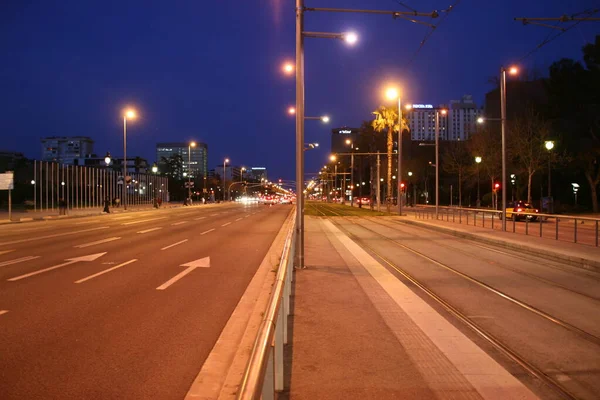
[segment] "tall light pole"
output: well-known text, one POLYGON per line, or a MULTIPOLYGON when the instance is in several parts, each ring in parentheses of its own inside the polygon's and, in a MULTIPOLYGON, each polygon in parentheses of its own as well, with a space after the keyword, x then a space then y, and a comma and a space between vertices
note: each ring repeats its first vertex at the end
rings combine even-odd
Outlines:
POLYGON ((132 120, 136 118, 136 114, 133 109, 129 109, 124 112, 123 122, 124 142, 123 170, 123 175, 124 179, 123 186, 123 200, 124 210, 127 210, 127 194, 128 190, 127 173, 127 158, 126 153, 127 147, 126 142, 127 144, 127 121, 128 119, 132 120))
POLYGON ((351 194, 350 198, 351 206, 353 206, 354 194, 354 148, 352 140, 348 139, 344 142, 351 147, 351 159, 350 184, 351 194))
POLYGON ((480 178, 479 165, 482 161, 482 157, 480 156, 476 156, 475 159, 475 161, 477 165, 477 198, 476 207, 479 208, 480 206, 480 178))
MULTIPOLYGON (((506 146, 506 75, 507 69, 501 66, 500 73, 500 89, 501 111, 501 123, 502 155, 502 214, 502 230, 506 232, 506 212, 507 200, 506 191, 506 146)), ((518 71, 517 67, 512 67, 507 70, 512 75, 516 75, 518 71)))
POLYGON ((436 181, 436 185, 435 210, 436 220, 438 219, 439 209, 439 117, 440 111, 444 116, 448 112, 444 109, 440 110, 436 110, 435 117, 435 157, 436 181))
MULTIPOLYGON (((394 88, 390 88, 386 90, 386 97, 391 100, 398 99, 398 123, 399 127, 398 140, 398 176, 399 178, 397 182, 398 188, 398 212, 400 217, 402 214, 402 192, 400 186, 402 179, 402 114, 401 97, 398 90, 394 88)), ((392 190, 389 187, 388 190, 392 190)))
MULTIPOLYGON (((549 153, 548 160, 548 212, 551 213, 553 212, 553 202, 551 198, 551 157, 549 153)), ((553 150, 554 146, 554 141, 545 141, 545 148, 550 152, 553 150)))
POLYGON ((223 168, 223 196, 224 202, 226 199, 226 164, 230 162, 231 161, 227 158, 224 159, 223 168))
POLYGON ((196 147, 196 143, 193 141, 189 143, 188 148, 188 169, 187 173, 188 177, 188 199, 192 200, 191 199, 191 149, 195 147, 196 147))

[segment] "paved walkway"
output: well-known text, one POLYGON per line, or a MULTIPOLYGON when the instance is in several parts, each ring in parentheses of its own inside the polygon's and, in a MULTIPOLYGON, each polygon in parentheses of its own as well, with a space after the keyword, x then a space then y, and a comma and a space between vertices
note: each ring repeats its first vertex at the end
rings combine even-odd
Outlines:
POLYGON ((293 334, 291 350, 291 371, 287 396, 291 399, 431 399, 532 399, 536 398, 528 389, 468 339, 328 220, 306 217, 306 269, 295 271, 295 294, 293 312, 293 334))

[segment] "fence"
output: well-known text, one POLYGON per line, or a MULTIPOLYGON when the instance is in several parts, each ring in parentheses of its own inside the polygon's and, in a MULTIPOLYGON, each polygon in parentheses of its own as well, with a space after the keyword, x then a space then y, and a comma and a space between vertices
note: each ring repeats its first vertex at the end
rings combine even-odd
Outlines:
MULTIPOLYGON (((513 212, 506 220, 507 225, 506 229, 510 232, 531 235, 563 241, 569 241, 599 247, 599 233, 600 219, 594 218, 563 215, 520 212, 513 212)), ((492 229, 502 230, 501 212, 495 210, 439 207, 438 220, 446 221, 492 229)), ((416 208, 415 213, 415 219, 435 219, 435 208, 416 208)))
POLYGON ((138 173, 128 173, 131 178, 131 183, 126 185, 122 178, 122 171, 117 171, 108 168, 68 165, 52 162, 34 161, 34 170, 32 183, 34 211, 46 211, 58 208, 60 200, 64 200, 68 209, 76 209, 101 207, 107 197, 112 203, 112 199, 119 199, 121 204, 127 198, 127 205, 152 204, 155 198, 159 198, 166 203, 168 199, 168 178, 152 174, 138 173))
POLYGON ((237 398, 241 400, 256 399, 270 400, 275 398, 275 392, 284 391, 283 346, 288 343, 288 325, 287 321, 290 311, 290 299, 293 270, 293 259, 295 244, 295 223, 292 223, 284 244, 284 248, 277 273, 276 281, 262 322, 239 390, 237 398))

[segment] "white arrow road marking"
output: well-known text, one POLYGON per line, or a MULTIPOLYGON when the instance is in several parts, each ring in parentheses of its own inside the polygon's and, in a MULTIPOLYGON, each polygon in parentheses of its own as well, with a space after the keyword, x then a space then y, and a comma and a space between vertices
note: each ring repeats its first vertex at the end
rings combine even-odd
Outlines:
POLYGON ((139 234, 142 234, 162 229, 162 227, 154 227, 156 228, 152 228, 136 232, 139 234))
POLYGON ((163 219, 166 219, 166 217, 160 217, 158 218, 153 218, 144 220, 140 220, 123 223, 121 224, 124 225, 130 225, 135 224, 152 221, 163 219))
POLYGON ((98 253, 86 256, 78 257, 69 259, 65 259, 66 263, 61 264, 47 268, 33 272, 8 279, 8 281, 15 281, 23 279, 43 273, 82 261, 87 261, 85 262, 93 261, 107 253, 105 252, 101 253, 98 253))
POLYGON ((0 315, 1 315, 5 314, 9 312, 8 310, 0 310, 0 315))
POLYGON ((224 227, 231 224, 231 222, 228 222, 222 225, 220 226, 224 227))
POLYGON ((165 247, 161 248, 161 250, 165 250, 178 245, 188 241, 188 239, 183 239, 185 240, 180 241, 165 247))
POLYGON ((212 229, 211 229, 201 233, 200 235, 204 235, 211 232, 215 230, 214 228, 212 229))
POLYGON ((188 274, 193 270, 197 268, 210 268, 210 257, 206 257, 181 265, 188 268, 178 274, 160 286, 155 289, 159 290, 164 290, 188 274))
POLYGON ((124 266, 137 261, 137 259, 133 259, 113 267, 107 269, 97 273, 81 279, 74 282, 74 283, 78 284, 94 278, 124 266))
POLYGON ((207 218, 204 216, 197 218, 194 219, 197 220, 201 220, 207 218))
POLYGON ((189 221, 181 221, 179 222, 177 222, 170 225, 174 226, 184 224, 188 222, 189 221))
POLYGON ((35 237, 8 242, 4 242, 0 243, 0 246, 27 242, 51 238, 64 236, 93 231, 103 229, 107 229, 111 227, 105 226, 103 227, 99 227, 82 230, 78 231, 68 232, 58 234, 36 237, 35 237))
POLYGON ((0 255, 5 254, 11 252, 15 251, 14 250, 14 249, 12 250, 8 250, 0 251, 0 255))
POLYGON ((14 259, 9 261, 7 261, 0 263, 0 267, 8 265, 14 264, 31 260, 39 258, 41 256, 27 256, 18 259, 14 259))
POLYGON ((110 237, 112 238, 108 238, 97 241, 79 245, 73 246, 76 248, 83 248, 91 246, 108 242, 121 239, 120 237, 110 237))

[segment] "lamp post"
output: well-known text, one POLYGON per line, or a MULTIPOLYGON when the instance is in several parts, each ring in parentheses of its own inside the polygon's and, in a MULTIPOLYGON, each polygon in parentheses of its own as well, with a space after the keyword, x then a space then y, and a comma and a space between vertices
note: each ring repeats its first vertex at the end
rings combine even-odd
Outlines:
MULTIPOLYGON (((411 178, 410 183, 412 184, 413 188, 413 196, 412 203, 413 207, 416 207, 416 185, 413 183, 411 178)), ((414 175, 413 174, 410 170, 408 173, 409 178, 410 178, 414 175)))
POLYGON ((132 120, 136 118, 136 114, 134 110, 130 109, 124 112, 123 122, 124 142, 123 170, 123 175, 124 179, 123 186, 123 200, 124 210, 127 210, 127 194, 128 190, 127 173, 127 159, 126 152, 127 148, 126 144, 127 140, 127 120, 130 119, 132 120))
POLYGON ((402 216, 402 193, 400 189, 400 185, 402 174, 402 115, 401 98, 400 94, 398 90, 394 88, 390 88, 386 90, 386 95, 388 99, 393 100, 398 99, 398 123, 399 127, 398 138, 398 175, 401 179, 398 179, 398 210, 399 216, 402 216))
MULTIPOLYGON (((548 212, 551 213, 553 212, 553 202, 551 198, 551 157, 549 153, 548 158, 548 212)), ((552 151, 555 145, 554 141, 549 140, 551 141, 545 141, 545 148, 550 152, 552 151)))
POLYGON ((196 147, 196 143, 193 141, 189 143, 188 148, 188 174, 188 198, 191 202, 191 149, 195 147, 196 147))
POLYGON ((435 117, 435 153, 436 185, 435 210, 436 220, 438 219, 439 209, 439 117, 440 111, 444 116, 448 112, 444 109, 441 110, 436 110, 435 117))
POLYGON ((348 139, 344 142, 351 147, 351 158, 350 185, 351 193, 350 197, 351 207, 353 206, 354 194, 354 148, 352 140, 348 139))
POLYGON ((223 168, 223 196, 224 202, 226 199, 226 191, 225 193, 226 187, 226 164, 230 162, 231 161, 227 158, 224 159, 223 168))
POLYGON ((482 161, 482 157, 478 156, 476 156, 475 159, 475 161, 477 165, 477 198, 476 207, 479 208, 480 206, 480 179, 479 166, 482 161))
MULTIPOLYGON (((506 186, 507 188, 506 175, 506 75, 507 69, 501 66, 500 73, 500 89, 501 111, 501 124, 502 156, 502 215, 502 231, 506 231, 506 209, 507 203, 506 186)), ((507 70, 512 75, 516 75, 518 71, 517 67, 512 67, 507 70)))

